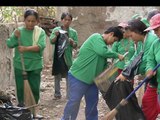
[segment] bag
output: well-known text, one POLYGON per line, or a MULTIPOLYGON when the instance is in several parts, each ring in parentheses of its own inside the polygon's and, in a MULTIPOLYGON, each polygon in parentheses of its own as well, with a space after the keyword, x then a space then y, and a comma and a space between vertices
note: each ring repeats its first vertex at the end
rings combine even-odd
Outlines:
POLYGON ((69 40, 67 35, 67 31, 61 30, 59 30, 59 34, 60 33, 57 39, 58 39, 58 57, 60 58, 63 54, 69 43, 69 40))
MULTIPOLYGON (((133 84, 129 81, 125 80, 127 81, 121 81, 117 80, 119 81, 113 82, 112 83, 109 88, 107 92, 102 92, 103 99, 104 99, 110 110, 114 109, 120 102, 122 99, 127 97, 133 90, 133 84)), ((116 117, 116 120, 145 120, 144 114, 143 113, 138 103, 138 101, 136 96, 135 94, 128 100, 128 104, 122 107, 119 110, 115 117, 116 117)))
POLYGON ((32 118, 31 113, 29 109, 19 107, 11 106, 6 103, 3 103, 0 107, 0 120, 32 120, 32 118))
POLYGON ((139 67, 138 67, 140 63, 142 60, 142 59, 144 52, 142 52, 144 51, 140 52, 138 56, 134 58, 134 60, 130 63, 132 64, 130 64, 122 71, 122 75, 124 76, 129 80, 133 80, 134 77, 137 73, 139 67))

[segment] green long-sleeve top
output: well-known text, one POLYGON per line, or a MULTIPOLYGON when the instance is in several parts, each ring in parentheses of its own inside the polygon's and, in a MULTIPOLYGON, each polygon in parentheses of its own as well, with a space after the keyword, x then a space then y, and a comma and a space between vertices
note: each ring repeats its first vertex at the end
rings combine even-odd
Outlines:
MULTIPOLYGON (((66 64, 68 67, 69 69, 70 67, 71 66, 73 61, 72 52, 73 48, 71 44, 69 44, 65 50, 64 55, 66 64)), ((70 27, 69 27, 67 31, 70 39, 71 37, 77 45, 78 43, 78 35, 76 30, 70 27)), ((50 43, 52 44, 56 44, 52 42, 52 40, 56 35, 55 36, 55 31, 63 29, 61 27, 57 27, 53 29, 50 37, 50 43)))
MULTIPOLYGON (((158 40, 155 40, 151 46, 150 50, 149 50, 147 62, 146 67, 146 71, 151 70, 153 70, 156 65, 160 63, 160 39, 156 39, 158 40)), ((156 76, 157 74, 156 79, 157 77, 158 87, 158 93, 160 93, 160 69, 158 69, 156 73, 157 73, 156 76)))
MULTIPOLYGON (((29 51, 23 52, 23 55, 25 67, 26 71, 30 71, 42 68, 43 66, 43 53, 44 49, 46 46, 46 35, 44 30, 42 29, 41 33, 37 42, 38 47, 39 45, 40 51, 38 52, 33 52, 29 51)), ((15 51, 13 59, 13 64, 15 68, 23 70, 22 69, 22 65, 20 57, 20 53, 18 49, 18 40, 16 36, 14 34, 14 32, 13 32, 10 37, 6 41, 7 46, 10 48, 15 48, 15 51)), ((32 38, 33 34, 33 30, 28 30, 24 27, 19 27, 18 29, 20 32, 20 42, 22 46, 32 46, 33 42, 32 38)))
POLYGON ((81 81, 86 83, 89 84, 93 84, 95 77, 98 75, 106 68, 107 64, 107 58, 118 58, 118 53, 114 52, 108 48, 104 40, 101 35, 102 34, 96 33, 94 33, 83 43, 80 49, 79 53, 77 57, 74 61, 72 66, 71 67, 69 71, 70 71, 73 76, 81 81))
POLYGON ((148 57, 149 49, 150 49, 153 42, 157 39, 159 38, 154 34, 150 32, 149 31, 146 35, 146 39, 145 39, 144 43, 140 42, 139 41, 137 47, 138 47, 136 51, 135 52, 135 53, 131 59, 128 63, 129 65, 131 61, 132 62, 135 57, 142 51, 144 51, 144 52, 141 63, 139 64, 139 68, 137 74, 141 74, 144 75, 146 71, 147 57, 148 57))
POLYGON ((124 60, 120 61, 115 64, 116 67, 120 69, 124 69, 125 63, 129 61, 134 54, 135 50, 134 46, 134 42, 132 40, 126 39, 122 39, 122 40, 114 42, 112 46, 112 50, 118 53, 123 55, 124 54, 127 52, 130 52, 125 56, 124 60))

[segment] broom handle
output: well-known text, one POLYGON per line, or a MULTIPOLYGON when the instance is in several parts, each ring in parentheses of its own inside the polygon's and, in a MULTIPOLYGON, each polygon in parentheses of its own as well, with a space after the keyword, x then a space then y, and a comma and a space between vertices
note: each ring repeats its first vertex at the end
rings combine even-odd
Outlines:
POLYGON ((24 108, 28 109, 34 107, 36 107, 40 104, 36 104, 32 105, 24 108))
MULTIPOLYGON (((124 57, 130 52, 126 52, 123 56, 124 57)), ((121 60, 119 59, 113 64, 115 64, 121 60)))
MULTIPOLYGON (((132 98, 132 96, 143 84, 145 82, 150 78, 148 77, 149 76, 145 77, 143 81, 129 94, 125 99, 127 101, 131 96, 132 98)), ((153 70, 154 73, 160 66, 160 64, 158 64, 153 70)))
MULTIPOLYGON (((24 60, 23 55, 24 54, 20 52, 20 57, 22 65, 23 75, 26 75, 27 74, 25 70, 24 60)), ((16 17, 16 15, 14 17, 15 19, 16 27, 18 30, 18 25, 16 17)), ((21 45, 20 38, 18 36, 18 41, 19 47, 21 45)))
MULTIPOLYGON (((24 54, 20 53, 21 63, 22 63, 23 75, 25 74, 26 75, 27 74, 25 70, 24 59, 23 55, 24 54)), ((19 37, 18 39, 19 45, 21 45, 19 37)))
MULTIPOLYGON (((101 77, 105 75, 106 73, 106 71, 108 71, 108 68, 104 70, 98 77, 101 77)), ((109 69, 113 69, 114 65, 115 64, 120 61, 119 59, 114 63, 112 63, 110 68, 109 69)), ((126 52, 123 56, 125 57, 129 52, 126 52)))

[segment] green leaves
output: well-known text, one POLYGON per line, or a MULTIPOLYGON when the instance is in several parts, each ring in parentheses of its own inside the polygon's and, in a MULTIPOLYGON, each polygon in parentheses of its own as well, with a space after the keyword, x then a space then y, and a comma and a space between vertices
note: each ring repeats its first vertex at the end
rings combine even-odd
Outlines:
POLYGON ((22 7, 24 6, 18 7, 9 6, 5 7, 0 7, 0 22, 3 23, 7 23, 14 22, 13 12, 15 12, 17 16, 16 16, 17 18, 22 17, 23 17, 24 11, 29 8, 31 8, 37 10, 40 16, 51 17, 55 18, 54 17, 56 12, 55 7, 48 7, 50 6, 42 7, 36 7, 38 6, 30 7, 31 6, 27 7, 22 7))

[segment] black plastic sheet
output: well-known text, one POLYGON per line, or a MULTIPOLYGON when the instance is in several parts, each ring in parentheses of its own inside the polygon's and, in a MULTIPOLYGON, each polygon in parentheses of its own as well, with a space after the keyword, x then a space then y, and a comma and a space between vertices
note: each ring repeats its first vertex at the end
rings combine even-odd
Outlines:
POLYGON ((60 58, 63 54, 68 45, 69 41, 68 35, 66 34, 68 34, 67 31, 61 30, 59 30, 59 34, 60 33, 58 37, 58 57, 60 58))
MULTIPOLYGON (((120 102, 123 98, 125 98, 134 90, 133 87, 133 83, 129 81, 115 81, 117 82, 112 82, 112 83, 107 92, 100 91, 102 92, 102 94, 103 98, 108 106, 110 110, 114 109, 120 102)), ((128 100, 128 104, 124 105, 126 106, 121 107, 119 111, 118 112, 115 117, 116 117, 116 120, 145 120, 145 118, 140 106, 139 106, 136 95, 135 94, 128 100)))
POLYGON ((11 106, 5 103, 4 104, 0 106, 0 120, 32 120, 32 118, 30 110, 29 109, 13 106, 11 106))

